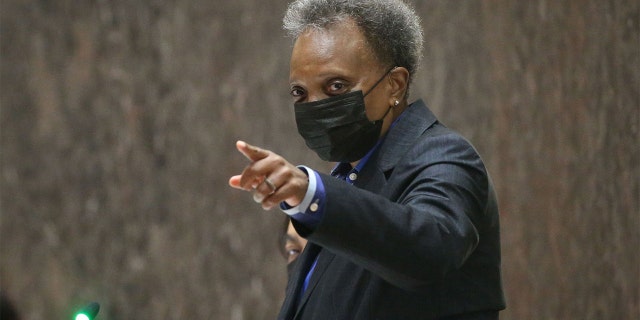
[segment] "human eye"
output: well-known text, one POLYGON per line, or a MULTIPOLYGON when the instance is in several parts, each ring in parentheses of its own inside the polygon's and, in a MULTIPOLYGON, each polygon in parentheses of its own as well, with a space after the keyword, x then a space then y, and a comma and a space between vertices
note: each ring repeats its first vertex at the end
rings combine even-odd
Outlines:
POLYGON ((287 246, 287 248, 285 248, 285 255, 288 262, 292 262, 293 261, 300 255, 301 251, 297 246, 287 246))
POLYGON ((297 86, 293 86, 290 90, 290 95, 295 99, 293 100, 299 101, 303 99, 306 94, 306 92, 301 87, 297 86))
POLYGON ((348 85, 345 81, 337 79, 334 79, 328 83, 327 89, 327 93, 330 95, 338 95, 346 92, 347 90, 348 85))

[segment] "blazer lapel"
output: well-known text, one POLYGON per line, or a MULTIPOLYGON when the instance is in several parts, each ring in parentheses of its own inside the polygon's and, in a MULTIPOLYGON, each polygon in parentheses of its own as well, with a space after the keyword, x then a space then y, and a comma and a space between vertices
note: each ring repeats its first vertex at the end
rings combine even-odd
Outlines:
POLYGON ((414 146, 415 142, 420 136, 425 131, 435 123, 438 122, 434 114, 430 111, 422 100, 418 100, 407 107, 401 116, 402 117, 394 127, 388 132, 382 145, 378 152, 374 163, 378 163, 381 171, 385 172, 393 168, 398 161, 403 157, 410 148, 414 146))
POLYGON ((301 288, 307 273, 321 249, 321 247, 310 242, 309 242, 295 263, 296 265, 292 271, 290 280, 289 278, 285 294, 285 299, 282 305, 278 319, 292 319, 298 308, 297 307, 301 288))
MULTIPOLYGON (((318 255, 318 261, 317 263, 306 290, 303 295, 298 304, 296 312, 296 317, 307 301, 311 294, 316 287, 319 281, 327 269, 332 260, 334 259, 335 255, 326 250, 321 250, 318 255)), ((304 281, 304 276, 301 280, 304 281)), ((300 283, 300 288, 302 283, 300 283)))
POLYGON ((418 100, 407 107, 401 116, 402 117, 392 128, 387 134, 379 148, 372 156, 364 167, 355 185, 373 192, 378 192, 384 185, 391 171, 399 160, 403 158, 408 150, 412 147, 423 132, 437 122, 436 118, 426 106, 422 100, 418 100))

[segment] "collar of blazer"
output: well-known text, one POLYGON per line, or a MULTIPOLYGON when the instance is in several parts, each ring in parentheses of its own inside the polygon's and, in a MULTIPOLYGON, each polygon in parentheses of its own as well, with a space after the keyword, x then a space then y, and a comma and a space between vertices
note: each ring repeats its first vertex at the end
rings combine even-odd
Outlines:
POLYGON ((399 160, 415 145, 415 141, 421 136, 423 132, 436 123, 437 119, 433 113, 429 110, 424 102, 420 99, 408 106, 403 113, 401 118, 387 134, 378 152, 372 156, 377 159, 373 161, 379 163, 380 170, 386 172, 394 167, 399 160))

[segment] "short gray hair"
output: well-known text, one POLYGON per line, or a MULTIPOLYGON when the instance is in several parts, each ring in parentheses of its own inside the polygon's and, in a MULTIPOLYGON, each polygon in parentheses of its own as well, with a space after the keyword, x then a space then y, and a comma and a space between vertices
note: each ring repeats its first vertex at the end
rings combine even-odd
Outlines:
POLYGON ((423 43, 422 29, 420 23, 420 19, 412 8, 400 0, 297 0, 290 4, 283 19, 283 26, 294 39, 309 28, 326 29, 332 25, 350 18, 360 27, 372 50, 380 62, 389 66, 404 67, 409 71, 411 78, 419 66, 422 55, 423 43))

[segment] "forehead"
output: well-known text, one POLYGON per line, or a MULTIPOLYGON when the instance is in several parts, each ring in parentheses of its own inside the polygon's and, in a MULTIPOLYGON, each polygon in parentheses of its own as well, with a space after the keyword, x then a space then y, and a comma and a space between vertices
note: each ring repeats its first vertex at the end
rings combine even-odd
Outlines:
POLYGON ((346 20, 324 29, 308 29, 297 38, 292 52, 290 68, 290 76, 292 80, 311 74, 319 76, 324 73, 358 73, 370 70, 372 65, 376 62, 364 35, 359 27, 352 20, 346 20))

